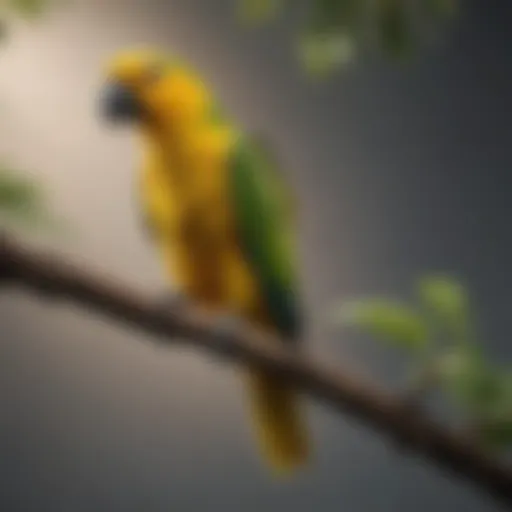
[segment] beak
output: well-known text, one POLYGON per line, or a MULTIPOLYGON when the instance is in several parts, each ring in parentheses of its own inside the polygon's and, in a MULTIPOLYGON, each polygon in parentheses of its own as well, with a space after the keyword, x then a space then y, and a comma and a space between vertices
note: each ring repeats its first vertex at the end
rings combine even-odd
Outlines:
POLYGON ((125 86, 115 81, 111 81, 106 83, 103 87, 100 97, 100 116, 110 122, 120 122, 135 121, 140 119, 142 111, 141 106, 133 92, 125 86))

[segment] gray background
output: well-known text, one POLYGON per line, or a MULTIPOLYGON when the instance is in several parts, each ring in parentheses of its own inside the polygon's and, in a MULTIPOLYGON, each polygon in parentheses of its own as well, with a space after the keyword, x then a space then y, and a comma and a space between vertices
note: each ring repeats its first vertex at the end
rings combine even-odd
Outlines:
MULTIPOLYGON (((498 358, 511 357, 509 334, 512 244, 510 227, 511 153, 510 92, 512 88, 511 38, 512 6, 507 0, 466 1, 464 14, 437 43, 422 52, 407 70, 372 57, 327 84, 315 85, 305 80, 294 60, 291 45, 292 26, 277 25, 257 33, 243 31, 233 20, 231 2, 204 0, 76 0, 33 27, 19 24, 0 60, 0 149, 5 159, 42 177, 58 211, 76 225, 77 235, 65 240, 40 240, 88 264, 152 291, 164 284, 158 263, 137 228, 131 186, 139 152, 129 132, 110 133, 95 117, 95 102, 105 57, 126 45, 149 43, 169 48, 195 64, 242 126, 266 131, 278 146, 300 198, 302 210, 302 258, 307 301, 313 319, 334 299, 369 293, 408 294, 415 276, 432 269, 453 271, 471 283, 486 344, 498 358)), ((11 292, 0 295, 0 509, 8 511, 186 511, 358 511, 435 510, 496 511, 488 498, 415 458, 395 453, 385 440, 352 421, 311 404, 311 419, 317 453, 312 469, 290 483, 278 484, 270 479, 255 455, 235 369, 219 365, 200 354, 153 348, 130 331, 68 307, 43 303, 11 292)), ((358 367, 393 385, 397 359, 366 340, 324 332, 318 321, 311 324, 311 351, 319 357, 358 367)))

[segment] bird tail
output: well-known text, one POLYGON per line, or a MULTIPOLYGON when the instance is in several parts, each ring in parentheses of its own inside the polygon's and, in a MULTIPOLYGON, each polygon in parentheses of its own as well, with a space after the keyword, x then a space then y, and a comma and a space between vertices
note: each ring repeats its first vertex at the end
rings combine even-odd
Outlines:
POLYGON ((281 475, 288 475, 306 464, 309 458, 309 441, 304 417, 300 408, 298 392, 281 381, 281 379, 251 368, 248 373, 248 390, 253 423, 255 427, 257 438, 264 456, 276 474, 281 475))

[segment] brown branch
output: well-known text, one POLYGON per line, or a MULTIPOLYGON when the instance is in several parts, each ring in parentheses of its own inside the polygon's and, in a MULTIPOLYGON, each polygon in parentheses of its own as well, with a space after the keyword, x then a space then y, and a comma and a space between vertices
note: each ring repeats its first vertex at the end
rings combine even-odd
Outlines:
POLYGON ((184 312, 170 311, 165 313, 155 305, 155 301, 136 290, 112 281, 108 278, 64 261, 62 257, 49 254, 4 237, 0 244, 0 277, 9 278, 9 283, 33 291, 42 291, 75 303, 115 320, 129 324, 136 329, 156 336, 160 341, 171 344, 184 343, 207 351, 222 358, 244 364, 251 364, 286 378, 305 392, 339 410, 354 415, 401 444, 428 458, 439 466, 463 477, 512 508, 512 471, 508 467, 481 451, 462 435, 439 425, 425 417, 421 411, 411 411, 407 404, 376 386, 346 372, 327 368, 311 361, 300 354, 290 353, 279 343, 249 330, 233 339, 222 340, 212 333, 216 319, 191 309, 184 312))

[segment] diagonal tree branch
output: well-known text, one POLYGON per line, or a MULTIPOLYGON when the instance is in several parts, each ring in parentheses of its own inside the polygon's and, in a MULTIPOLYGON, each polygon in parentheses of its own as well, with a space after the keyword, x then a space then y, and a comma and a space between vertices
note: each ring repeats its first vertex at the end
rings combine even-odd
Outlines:
POLYGON ((101 275, 67 262, 61 257, 37 250, 5 236, 0 239, 0 278, 12 286, 22 287, 33 292, 42 292, 82 306, 102 315, 129 325, 138 330, 154 336, 160 341, 169 344, 185 344, 205 350, 224 359, 243 364, 252 364, 287 379, 306 393, 338 410, 354 415, 401 444, 428 458, 431 462, 464 478, 512 508, 512 469, 484 453, 463 436, 437 424, 418 411, 413 414, 407 404, 387 393, 379 387, 345 371, 329 369, 310 360, 302 354, 289 353, 284 346, 269 338, 248 329, 231 339, 222 340, 214 334, 215 318, 192 309, 183 312, 171 311, 164 313, 150 297, 101 275))

